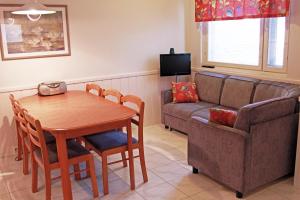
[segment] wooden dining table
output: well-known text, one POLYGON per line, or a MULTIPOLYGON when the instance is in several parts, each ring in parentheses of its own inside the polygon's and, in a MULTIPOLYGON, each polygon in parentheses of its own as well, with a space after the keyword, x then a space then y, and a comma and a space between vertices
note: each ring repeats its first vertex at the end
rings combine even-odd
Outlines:
POLYGON ((124 106, 84 91, 68 91, 67 93, 53 96, 44 96, 35 95, 26 97, 19 99, 21 106, 27 110, 31 115, 40 120, 43 129, 54 135, 56 139, 58 155, 61 170, 62 186, 64 199, 68 200, 72 199, 72 191, 69 170, 66 141, 69 139, 76 138, 118 128, 126 127, 128 138, 128 153, 131 189, 134 191, 135 187, 134 168, 132 142, 132 136, 131 119, 137 115, 135 111, 124 106))

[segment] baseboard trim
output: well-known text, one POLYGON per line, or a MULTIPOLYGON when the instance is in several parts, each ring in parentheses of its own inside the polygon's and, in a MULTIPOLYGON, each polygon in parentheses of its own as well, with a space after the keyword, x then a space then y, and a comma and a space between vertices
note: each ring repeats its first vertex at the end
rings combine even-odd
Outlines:
MULTIPOLYGON (((91 77, 87 77, 78 79, 74 79, 64 80, 67 84, 68 85, 73 85, 91 82, 95 82, 100 81, 118 79, 134 77, 146 76, 153 75, 158 75, 159 73, 159 71, 157 70, 154 70, 150 71, 137 72, 129 73, 118 74, 99 76, 91 77)), ((6 87, 0 88, 0 94, 10 93, 13 92, 24 91, 29 90, 33 90, 37 88, 37 84, 33 85, 22 86, 10 87, 6 87)))

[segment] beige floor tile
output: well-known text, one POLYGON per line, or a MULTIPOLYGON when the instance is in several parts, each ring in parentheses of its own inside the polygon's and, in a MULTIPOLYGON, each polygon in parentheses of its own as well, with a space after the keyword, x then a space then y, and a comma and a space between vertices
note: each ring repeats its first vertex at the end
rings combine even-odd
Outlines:
POLYGON ((8 193, 6 194, 4 194, 0 195, 0 200, 11 200, 10 194, 8 193))
MULTIPOLYGON (((5 179, 7 186, 7 187, 10 192, 14 192, 19 190, 23 190, 28 188, 29 191, 31 188, 31 181, 32 179, 31 174, 26 175, 22 175, 24 174, 20 172, 16 172, 16 173, 9 176, 6 176, 5 179)), ((44 181, 39 175, 38 179, 39 185, 41 185, 45 182, 44 181)))
POLYGON ((235 193, 233 191, 220 189, 209 189, 201 188, 199 193, 190 197, 194 200, 236 200, 235 193))
POLYGON ((272 185, 271 185, 269 189, 273 191, 284 195, 288 195, 288 196, 293 198, 294 199, 296 197, 300 197, 300 188, 297 188, 293 186, 293 178, 288 178, 290 179, 283 179, 272 185))
POLYGON ((148 182, 144 183, 143 178, 143 176, 141 175, 136 177, 136 191, 138 191, 155 187, 161 184, 166 182, 163 179, 156 175, 150 170, 149 169, 147 174, 148 176, 148 182))
POLYGON ((203 189, 217 189, 222 187, 217 183, 205 176, 200 174, 189 174, 191 175, 184 176, 180 178, 176 178, 168 181, 168 183, 169 183, 184 193, 189 196, 192 196, 203 191, 203 189))
POLYGON ((6 183, 0 176, 0 195, 8 194, 9 192, 8 188, 7 187, 6 183))
POLYGON ((175 179, 179 179, 186 176, 190 175, 192 172, 185 168, 179 165, 178 163, 174 162, 173 163, 160 167, 151 170, 154 172, 154 173, 166 181, 169 181, 175 179))
MULTIPOLYGON (((172 163, 172 160, 168 159, 164 154, 160 153, 156 154, 154 154, 150 156, 145 157, 146 163, 147 168, 152 169, 164 166, 172 163)), ((135 162, 138 167, 140 164, 138 159, 135 159, 136 162, 135 162)))
POLYGON ((163 183, 163 184, 158 185, 155 187, 138 191, 138 192, 144 199, 151 200, 180 200, 189 197, 174 187, 167 183, 163 183))
POLYGON ((261 190, 263 191, 258 191, 251 194, 245 196, 245 199, 248 200, 291 200, 290 198, 286 197, 282 194, 280 194, 271 190, 268 188, 266 189, 261 190))
POLYGON ((136 192, 132 191, 118 195, 117 194, 113 195, 109 194, 110 195, 103 196, 99 199, 104 200, 143 200, 145 199, 136 192))

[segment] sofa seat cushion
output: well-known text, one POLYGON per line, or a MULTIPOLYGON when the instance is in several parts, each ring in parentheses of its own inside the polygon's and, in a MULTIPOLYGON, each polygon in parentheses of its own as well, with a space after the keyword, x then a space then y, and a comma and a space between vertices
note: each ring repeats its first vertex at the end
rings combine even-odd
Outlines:
MULTIPOLYGON (((204 109, 200 110, 193 113, 192 116, 193 117, 200 117, 204 119, 209 120, 210 116, 210 108, 204 108, 206 109, 204 109)), ((210 107, 212 108, 216 108, 220 109, 229 110, 237 112, 239 110, 234 108, 223 106, 216 105, 218 106, 210 107)))
POLYGON ((222 94, 221 99, 220 105, 228 107, 230 107, 238 109, 250 103, 252 100, 253 95, 255 86, 258 82, 258 80, 254 79, 235 76, 231 76, 225 80, 225 82, 222 94))
POLYGON ((166 104, 162 107, 163 113, 185 120, 188 120, 194 112, 198 111, 199 110, 208 108, 217 106, 214 104, 209 103, 207 102, 201 101, 197 103, 172 103, 166 104))
POLYGON ((225 78, 227 77, 227 75, 209 72, 200 72, 195 75, 195 81, 198 93, 199 99, 203 100, 204 101, 216 104, 220 104, 220 98, 225 78))

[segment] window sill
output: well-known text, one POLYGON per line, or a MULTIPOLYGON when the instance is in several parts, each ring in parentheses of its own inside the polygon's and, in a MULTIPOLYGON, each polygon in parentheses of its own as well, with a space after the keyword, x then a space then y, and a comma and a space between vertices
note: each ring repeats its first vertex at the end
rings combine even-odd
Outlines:
POLYGON ((222 73, 230 75, 244 76, 247 77, 260 79, 274 81, 284 82, 296 84, 300 84, 300 80, 298 79, 293 79, 289 78, 287 74, 271 72, 266 72, 258 71, 243 69, 232 68, 222 67, 217 67, 213 69, 198 67, 193 67, 193 71, 197 72, 200 71, 208 71, 213 72, 222 73))

